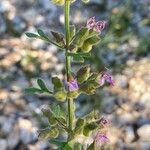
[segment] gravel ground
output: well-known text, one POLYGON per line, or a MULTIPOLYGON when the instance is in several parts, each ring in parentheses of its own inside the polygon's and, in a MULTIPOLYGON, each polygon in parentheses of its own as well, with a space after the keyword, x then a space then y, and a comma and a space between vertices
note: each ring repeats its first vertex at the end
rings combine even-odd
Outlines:
MULTIPOLYGON (((49 33, 49 29, 63 31, 64 17, 62 13, 64 9, 56 7, 49 3, 49 0, 39 0, 35 2, 34 0, 26 0, 22 1, 18 0, 1 0, 0 3, 0 144, 1 150, 48 150, 52 149, 48 143, 48 141, 38 140, 37 129, 42 126, 45 122, 41 116, 40 108, 55 100, 46 96, 37 96, 39 95, 29 96, 24 94, 23 89, 35 83, 37 77, 42 77, 48 84, 50 88, 52 86, 49 80, 52 75, 59 75, 60 78, 63 78, 64 66, 64 53, 58 50, 55 46, 46 44, 42 41, 36 40, 29 40, 24 34, 25 31, 34 31, 38 28, 42 28, 45 32, 49 33)), ((115 80, 115 86, 112 88, 103 88, 94 98, 97 103, 99 103, 98 108, 102 113, 102 115, 106 116, 112 120, 112 124, 109 131, 109 135, 111 142, 110 146, 112 150, 150 150, 150 76, 150 56, 149 51, 150 45, 145 45, 149 42, 145 42, 145 35, 149 35, 150 31, 150 23, 146 23, 150 17, 149 8, 148 10, 150 4, 148 0, 132 0, 132 8, 135 13, 131 13, 132 21, 128 24, 123 37, 125 37, 125 33, 130 33, 134 27, 136 33, 128 39, 122 42, 122 37, 117 44, 112 42, 108 43, 104 41, 103 46, 105 45, 105 50, 101 52, 96 50, 95 52, 98 57, 98 62, 103 61, 103 64, 109 65, 113 72, 115 80), (123 65, 124 67, 118 70, 118 68, 123 65)), ((77 26, 84 25, 88 17, 94 15, 99 19, 104 19, 109 20, 111 15, 118 10, 116 9, 120 4, 125 8, 125 1, 120 2, 112 0, 91 0, 91 2, 87 5, 77 2, 75 4, 72 8, 72 15, 71 22, 77 24, 77 26)), ((87 106, 83 106, 84 96, 78 99, 77 106, 77 115, 81 115, 88 111, 91 106, 95 102, 86 102, 87 106)), ((116 26, 114 25, 107 28, 106 33, 108 33, 112 30, 114 30, 116 26)))

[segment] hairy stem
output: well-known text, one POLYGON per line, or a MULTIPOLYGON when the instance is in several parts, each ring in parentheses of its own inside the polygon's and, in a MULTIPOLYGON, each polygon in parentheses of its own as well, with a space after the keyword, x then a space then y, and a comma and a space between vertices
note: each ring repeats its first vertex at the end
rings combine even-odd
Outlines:
MULTIPOLYGON (((70 35, 70 0, 66 0, 65 3, 64 11, 65 13, 65 31, 66 47, 66 56, 65 54, 66 60, 66 68, 67 80, 69 83, 69 77, 71 69, 71 65, 70 56, 67 55, 68 50, 69 51, 70 35)), ((73 99, 67 98, 68 106, 68 123, 69 129, 71 132, 73 128, 74 112, 74 106, 73 99)), ((68 138, 69 140, 69 137, 68 138)))

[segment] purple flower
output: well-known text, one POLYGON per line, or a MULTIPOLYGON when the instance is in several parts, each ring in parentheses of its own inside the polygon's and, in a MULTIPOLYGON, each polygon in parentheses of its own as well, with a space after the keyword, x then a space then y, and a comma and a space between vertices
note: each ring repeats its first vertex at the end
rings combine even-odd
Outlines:
POLYGON ((90 18, 87 20, 87 27, 89 30, 94 28, 95 26, 95 16, 90 18))
POLYGON ((106 72, 103 72, 101 75, 99 82, 100 86, 103 86, 105 83, 106 82, 112 86, 114 86, 114 81, 112 75, 106 72))
POLYGON ((98 132, 95 138, 95 141, 97 145, 100 145, 104 143, 110 143, 110 140, 105 133, 98 132))
POLYGON ((109 120, 106 118, 102 117, 98 122, 104 127, 108 126, 109 124, 110 126, 110 120, 109 120))
POLYGON ((107 22, 103 20, 101 21, 96 22, 95 26, 96 32, 102 33, 101 32, 105 27, 106 23, 107 22))
POLYGON ((78 84, 76 79, 74 79, 67 83, 68 85, 69 91, 74 91, 79 89, 78 84))

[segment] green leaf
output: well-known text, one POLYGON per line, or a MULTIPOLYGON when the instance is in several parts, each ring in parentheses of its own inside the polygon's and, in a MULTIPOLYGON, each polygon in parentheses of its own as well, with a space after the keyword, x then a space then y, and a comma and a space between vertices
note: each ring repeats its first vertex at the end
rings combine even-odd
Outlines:
POLYGON ((83 63, 84 62, 84 58, 81 56, 74 56, 73 59, 74 62, 83 63))
POLYGON ((44 39, 49 41, 49 37, 40 29, 37 30, 37 31, 40 36, 40 37, 44 38, 44 39))
POLYGON ((55 92, 60 90, 64 87, 62 81, 57 77, 52 77, 52 82, 54 86, 54 90, 55 92))
POLYGON ((82 0, 82 2, 87 3, 91 0, 82 0))
POLYGON ((87 42, 91 44, 91 45, 95 45, 99 43, 100 41, 100 37, 98 36, 94 36, 90 38, 89 38, 84 42, 87 42))
POLYGON ((83 44, 81 48, 81 52, 82 52, 86 53, 91 51, 92 50, 92 46, 98 44, 100 42, 100 38, 97 36, 93 36, 93 37, 86 39, 83 44))
POLYGON ((84 62, 84 58, 89 57, 92 55, 89 53, 85 53, 79 52, 77 53, 67 53, 68 56, 72 56, 73 57, 73 61, 76 62, 82 62, 80 63, 84 62))
POLYGON ((76 57, 77 56, 85 57, 86 58, 91 56, 91 54, 89 53, 77 52, 79 53, 67 53, 68 56, 76 57))
POLYGON ((82 46, 84 41, 88 35, 89 33, 88 28, 84 27, 82 27, 77 33, 74 41, 77 46, 80 47, 82 46))
POLYGON ((54 97, 59 101, 64 102, 66 99, 67 95, 66 91, 56 91, 58 92, 54 93, 54 97))
POLYGON ((95 147, 95 141, 91 143, 87 149, 88 150, 97 150, 95 149, 96 145, 95 147))
POLYGON ((37 83, 41 89, 42 90, 45 92, 51 93, 53 93, 49 91, 44 82, 42 79, 38 79, 37 82, 37 83))
POLYGON ((60 45, 64 46, 65 45, 64 36, 63 34, 53 31, 51 31, 51 33, 55 39, 56 42, 60 45))
POLYGON ((39 135, 39 138, 42 139, 56 138, 58 137, 59 133, 58 129, 54 127, 50 128, 43 129, 38 131, 39 135))
POLYGON ((59 147, 58 148, 57 150, 72 150, 68 143, 63 141, 60 141, 53 139, 49 141, 51 142, 50 143, 55 145, 59 147))
POLYGON ((89 34, 86 39, 87 39, 91 38, 95 36, 99 36, 99 32, 98 34, 95 30, 91 30, 90 29, 89 34))
POLYGON ((75 143, 73 149, 74 150, 84 150, 83 145, 80 143, 75 143))
POLYGON ((97 120, 95 119, 98 118, 98 111, 97 113, 94 109, 94 111, 92 111, 84 117, 84 120, 88 123, 92 121, 93 121, 97 120))
POLYGON ((80 91, 87 94, 88 95, 90 95, 95 94, 96 90, 99 86, 99 82, 98 84, 95 80, 87 80, 87 81, 81 84, 80 87, 79 91, 80 91))
POLYGON ((95 72, 93 73, 92 73, 88 79, 89 81, 92 80, 96 80, 99 75, 99 74, 95 72))
POLYGON ((64 111, 59 105, 55 105, 55 103, 51 108, 52 111, 56 118, 61 118, 66 119, 66 116, 64 111))
POLYGON ((69 47, 69 51, 76 52, 77 51, 77 47, 75 45, 71 44, 69 47))
POLYGON ((49 141, 52 145, 53 144, 59 147, 66 147, 64 146, 68 143, 63 141, 52 139, 49 141))
POLYGON ((79 94, 78 90, 74 91, 69 91, 67 94, 68 99, 69 98, 73 98, 73 99, 77 98, 79 94))
POLYGON ((79 30, 78 35, 80 40, 84 40, 84 38, 86 38, 88 36, 89 32, 88 28, 84 27, 83 27, 79 30))
POLYGON ((74 25, 70 25, 70 39, 71 39, 75 36, 76 30, 75 26, 74 25))
POLYGON ((25 33, 27 37, 32 38, 37 38, 38 36, 39 35, 32 33, 29 32, 25 33))
POLYGON ((85 66, 81 68, 80 68, 77 73, 77 81, 80 83, 82 83, 88 79, 90 75, 90 67, 89 66, 85 66))
POLYGON ((87 41, 85 42, 84 42, 81 48, 80 47, 81 52, 87 53, 91 51, 92 49, 92 45, 87 41))
POLYGON ((30 87, 25 89, 25 93, 30 94, 38 93, 42 93, 44 92, 40 89, 34 87, 30 87))
POLYGON ((91 122, 93 123, 89 123, 85 125, 83 131, 83 135, 88 136, 89 136, 90 132, 94 130, 100 126, 95 122, 91 122))
POLYGON ((66 124, 66 115, 63 109, 58 105, 54 105, 56 104, 52 105, 50 109, 48 108, 42 108, 42 112, 43 114, 48 120, 51 126, 52 125, 53 126, 57 124, 58 123, 59 125, 60 122, 64 124, 66 124))
POLYGON ((41 110, 43 114, 48 120, 51 126, 52 125, 53 126, 57 124, 57 122, 53 114, 50 109, 42 108, 42 110, 41 110))
POLYGON ((74 134, 82 134, 83 130, 84 123, 85 123, 84 119, 80 118, 79 118, 76 123, 75 129, 74 130, 74 134))
POLYGON ((56 5, 60 6, 64 5, 65 1, 66 0, 49 0, 56 5))

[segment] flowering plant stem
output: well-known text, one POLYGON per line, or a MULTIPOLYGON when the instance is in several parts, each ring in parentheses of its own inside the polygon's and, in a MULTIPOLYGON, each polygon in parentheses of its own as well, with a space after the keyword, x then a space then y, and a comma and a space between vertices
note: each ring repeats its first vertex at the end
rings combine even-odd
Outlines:
MULTIPOLYGON (((68 51, 69 51, 70 35, 70 24, 69 26, 70 22, 70 0, 66 0, 65 3, 64 9, 65 17, 65 33, 66 47, 66 51, 65 55, 66 59, 66 70, 67 78, 67 82, 69 82, 69 76, 71 68, 71 63, 70 56, 67 55, 68 51)), ((73 129, 74 112, 74 106, 73 99, 67 98, 68 106, 68 120, 69 130, 72 131, 73 129)), ((70 139, 70 135, 69 133, 68 139, 70 139)))

